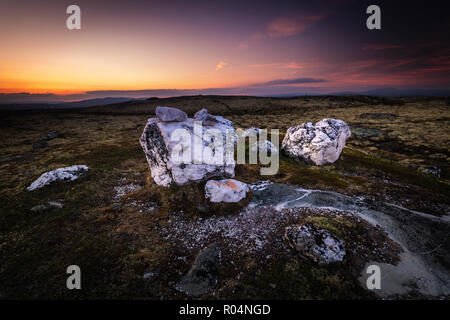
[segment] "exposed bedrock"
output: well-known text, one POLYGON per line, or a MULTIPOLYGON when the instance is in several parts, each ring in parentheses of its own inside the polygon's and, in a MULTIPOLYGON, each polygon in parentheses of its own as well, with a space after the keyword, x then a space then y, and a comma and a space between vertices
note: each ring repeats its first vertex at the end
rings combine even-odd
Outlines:
MULTIPOLYGON (((289 185, 266 182, 259 185, 252 186, 253 192, 253 198, 249 205, 252 208, 274 207, 278 211, 290 208, 302 207, 335 209, 354 212, 373 225, 378 225, 396 242, 400 244, 404 251, 400 256, 401 261, 396 265, 374 262, 367 263, 380 265, 383 278, 381 290, 377 290, 377 294, 386 297, 395 294, 404 294, 411 290, 416 290, 426 295, 438 296, 450 294, 450 279, 448 275, 450 268, 450 240, 449 236, 450 224, 449 216, 438 217, 407 209, 399 206, 362 197, 355 198, 334 192, 317 190, 308 190, 289 185)), ((361 281, 364 287, 367 275, 363 269, 361 276, 361 281)))
POLYGON ((221 260, 221 251, 218 243, 214 242, 199 253, 190 269, 184 277, 176 284, 175 288, 179 291, 191 296, 199 296, 209 292, 213 289, 217 282, 218 273, 221 260))

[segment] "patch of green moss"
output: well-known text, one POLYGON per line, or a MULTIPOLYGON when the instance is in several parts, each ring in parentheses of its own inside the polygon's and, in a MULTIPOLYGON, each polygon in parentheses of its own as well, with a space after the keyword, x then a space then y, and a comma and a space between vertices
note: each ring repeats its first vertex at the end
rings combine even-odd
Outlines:
POLYGON ((332 188, 347 188, 350 184, 341 175, 326 168, 319 167, 296 161, 280 155, 280 171, 285 177, 279 182, 286 182, 299 185, 308 188, 314 188, 328 190, 332 188))
POLYGON ((377 171, 378 173, 390 176, 401 182, 407 183, 426 188, 450 197, 450 185, 442 181, 435 177, 419 172, 416 170, 400 165, 394 161, 381 158, 375 155, 366 153, 352 148, 344 148, 341 158, 336 164, 336 167, 351 171, 365 171, 366 173, 377 171))
POLYGON ((310 223, 316 225, 316 226, 327 230, 338 237, 342 237, 342 234, 338 227, 337 228, 334 222, 333 224, 333 219, 327 218, 325 217, 316 216, 312 217, 308 217, 306 220, 305 218, 305 223, 310 223))

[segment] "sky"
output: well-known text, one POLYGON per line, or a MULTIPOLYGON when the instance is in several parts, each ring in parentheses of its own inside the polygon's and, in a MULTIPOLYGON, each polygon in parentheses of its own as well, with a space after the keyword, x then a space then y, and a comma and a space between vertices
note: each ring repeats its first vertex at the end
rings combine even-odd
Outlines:
POLYGON ((290 95, 359 92, 389 88, 399 90, 448 90, 450 86, 450 20, 443 1, 367 1, 363 0, 291 1, 194 1, 138 1, 92 0, 86 1, 0 0, 0 102, 37 102, 70 101, 106 97, 138 97, 204 94, 290 95), (81 9, 81 30, 69 30, 66 26, 66 7, 76 3, 81 9), (370 30, 366 27, 367 7, 375 3, 381 8, 381 30, 370 30))

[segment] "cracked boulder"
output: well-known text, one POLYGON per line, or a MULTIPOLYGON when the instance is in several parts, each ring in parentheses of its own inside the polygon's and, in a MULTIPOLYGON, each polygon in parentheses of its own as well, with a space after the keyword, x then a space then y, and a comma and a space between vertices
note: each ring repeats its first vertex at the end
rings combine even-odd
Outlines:
POLYGON ((293 158, 298 160, 302 160, 317 165, 322 165, 334 163, 339 157, 345 145, 347 139, 352 135, 349 127, 343 120, 329 119, 324 119, 314 125, 312 122, 306 122, 300 125, 294 126, 289 128, 282 143, 282 149, 284 153, 293 158))
POLYGON ((301 225, 293 225, 286 227, 284 237, 288 244, 302 256, 310 259, 319 264, 327 264, 335 262, 341 262, 346 254, 343 241, 339 239, 326 230, 311 224, 305 224, 301 225))
POLYGON ((199 182, 215 177, 233 177, 235 165, 234 154, 234 138, 235 132, 231 121, 221 117, 208 114, 206 109, 200 110, 196 115, 196 119, 184 117, 184 112, 174 108, 161 109, 157 107, 157 117, 149 119, 141 137, 140 142, 151 170, 151 174, 155 183, 162 186, 169 186, 173 184, 182 185, 199 182))

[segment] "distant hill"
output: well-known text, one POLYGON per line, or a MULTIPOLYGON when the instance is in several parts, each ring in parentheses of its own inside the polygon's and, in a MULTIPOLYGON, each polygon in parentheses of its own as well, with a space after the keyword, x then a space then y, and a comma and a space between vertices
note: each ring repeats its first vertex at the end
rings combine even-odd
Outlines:
POLYGON ((193 96, 185 96, 165 98, 150 98, 146 100, 137 100, 107 105, 84 108, 78 111, 81 113, 102 114, 109 115, 133 115, 140 114, 152 116, 157 106, 162 106, 175 107, 183 110, 191 116, 200 109, 205 108, 213 114, 222 115, 226 115, 231 114, 235 115, 252 113, 255 114, 271 114, 276 110, 277 113, 291 113, 297 109, 301 110, 305 112, 310 109, 329 108, 346 108, 367 105, 404 105, 404 99, 356 95, 340 96, 327 96, 323 95, 315 96, 275 97, 233 96, 205 95, 197 95, 193 96))
MULTIPOLYGON (((110 97, 88 99, 79 101, 65 102, 59 101, 60 97, 53 94, 47 94, 40 98, 39 102, 31 102, 29 94, 14 94, 11 98, 9 94, 0 94, 0 111, 37 110, 70 109, 89 108, 88 112, 115 113, 123 114, 130 113, 144 113, 153 112, 156 105, 163 105, 179 107, 188 112, 204 107, 222 114, 240 112, 243 108, 254 111, 264 110, 274 105, 278 108, 291 106, 294 100, 302 102, 312 98, 317 101, 340 102, 350 102, 354 104, 358 102, 369 104, 396 104, 402 98, 412 98, 441 97, 447 100, 450 96, 450 90, 410 89, 387 88, 379 88, 362 92, 346 91, 324 94, 310 95, 305 93, 291 94, 244 96, 245 95, 217 95, 211 94, 177 95, 166 97, 137 98, 129 97, 110 97)), ((113 96, 119 92, 107 92, 113 96)), ((173 91, 165 93, 178 93, 183 92, 173 91)))
POLYGON ((0 104, 0 110, 29 110, 52 109, 80 108, 99 106, 136 100, 132 98, 126 97, 109 97, 107 98, 100 98, 71 102, 47 103, 12 103, 0 104))
POLYGON ((271 114, 275 109, 277 113, 292 113, 298 109, 304 112, 325 108, 348 108, 364 106, 374 106, 379 105, 400 106, 410 102, 424 102, 432 100, 442 100, 446 105, 450 104, 448 97, 406 97, 402 98, 371 95, 362 95, 342 94, 340 95, 327 95, 280 97, 242 96, 199 95, 162 98, 153 97, 146 99, 112 98, 93 99, 76 102, 45 104, 20 104, 0 105, 0 111, 7 112, 19 112, 23 110, 34 111, 49 111, 61 109, 67 112, 73 112, 91 114, 118 115, 153 115, 157 106, 164 106, 180 108, 192 116, 200 109, 205 108, 214 114, 223 115, 233 114, 235 115, 252 113, 253 114, 271 114))

